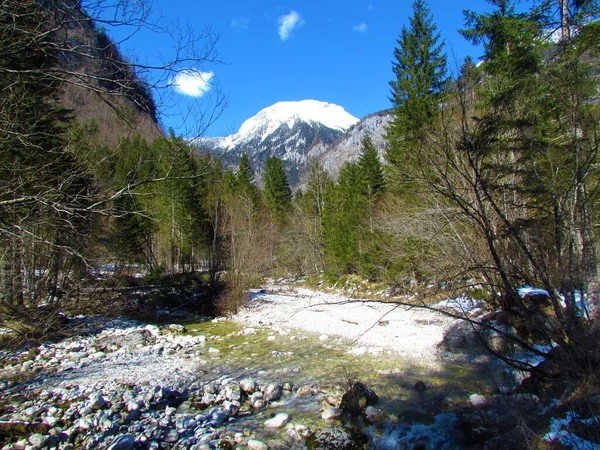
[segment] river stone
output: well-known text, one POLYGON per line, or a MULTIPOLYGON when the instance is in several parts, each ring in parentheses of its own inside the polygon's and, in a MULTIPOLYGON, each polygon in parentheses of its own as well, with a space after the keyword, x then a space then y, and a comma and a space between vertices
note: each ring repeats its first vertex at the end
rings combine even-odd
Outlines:
POLYGON ((474 407, 483 407, 487 405, 488 401, 486 397, 482 395, 476 394, 471 394, 469 398, 470 404, 474 407))
POLYGON ((207 393, 209 392, 205 393, 200 401, 200 404, 208 406, 216 402, 216 395, 212 393, 207 393))
POLYGON ((179 438, 179 434, 177 430, 172 428, 165 431, 164 438, 163 438, 165 442, 169 443, 173 443, 177 442, 179 438))
POLYGON ((270 428, 276 429, 284 427, 289 421, 290 419, 289 415, 285 413, 278 413, 272 418, 264 422, 265 427, 270 428))
POLYGON ((98 392, 93 394, 89 397, 90 405, 89 405, 92 410, 97 410, 101 409, 105 406, 107 402, 106 401, 103 397, 101 393, 98 392))
POLYGON ((209 414, 210 418, 210 422, 212 426, 217 427, 222 425, 228 417, 227 413, 224 411, 219 409, 215 409, 209 414))
POLYGON ((240 381, 240 388, 245 392, 249 394, 251 394, 256 391, 257 387, 257 384, 255 380, 248 378, 240 381))
POLYGON ((133 450, 135 446, 135 438, 130 434, 126 434, 116 438, 107 450, 133 450))
POLYGON ((47 445, 49 438, 49 436, 45 436, 41 434, 37 433, 36 433, 29 436, 28 441, 31 445, 37 448, 41 448, 47 445))
POLYGON ((30 421, 32 421, 46 411, 46 407, 39 406, 35 405, 37 406, 32 406, 24 410, 22 414, 30 421))
POLYGON ((364 435, 356 433, 354 435, 349 431, 341 427, 329 427, 316 433, 314 439, 313 445, 308 447, 317 450, 356 450, 363 449, 367 440, 364 435))
POLYGON ((240 410, 241 406, 240 402, 236 401, 224 401, 221 406, 225 412, 228 416, 235 416, 239 410, 240 410))
POLYGON ((203 391, 204 393, 217 394, 219 389, 218 388, 217 384, 213 383, 209 383, 203 386, 203 391))
POLYGON ((250 396, 248 401, 251 407, 255 409, 259 409, 263 407, 265 405, 264 398, 264 394, 260 391, 256 391, 250 396))
POLYGON ((221 392, 227 400, 231 401, 240 402, 242 398, 242 393, 239 384, 230 383, 225 385, 221 392))
POLYGON ((341 417, 342 413, 340 409, 338 408, 332 407, 328 407, 330 408, 325 409, 322 414, 321 416, 323 420, 332 420, 341 417))
POLYGON ((101 350, 111 352, 123 348, 132 350, 155 343, 155 338, 148 330, 138 329, 125 334, 112 334, 98 339, 96 345, 101 350))
POLYGON ((376 408, 372 406, 368 406, 365 410, 364 415, 366 420, 371 423, 375 424, 379 424, 385 421, 387 417, 386 413, 382 409, 376 408))
POLYGON ((254 439, 250 439, 248 442, 248 449, 253 450, 267 450, 269 449, 268 445, 261 441, 254 439))
POLYGON ((301 398, 306 397, 308 397, 316 395, 317 391, 315 390, 313 386, 306 385, 299 388, 296 395, 301 398))
POLYGON ((144 405, 142 401, 138 400, 131 400, 127 402, 126 407, 127 411, 130 412, 141 409, 143 406, 144 405))
POLYGON ((282 395, 283 389, 281 384, 274 383, 270 383, 265 389, 264 394, 264 399, 267 401, 275 401, 279 399, 282 395))

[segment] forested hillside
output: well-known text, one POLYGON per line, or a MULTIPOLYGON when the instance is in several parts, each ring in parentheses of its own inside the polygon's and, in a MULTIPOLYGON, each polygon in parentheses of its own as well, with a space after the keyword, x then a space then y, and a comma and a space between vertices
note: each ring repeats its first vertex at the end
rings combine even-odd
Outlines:
MULTIPOLYGON (((121 4, 107 17, 104 2, 41 1, 2 1, 0 12, 0 72, 1 76, 0 125, 2 136, 0 143, 0 198, 1 292, 3 305, 18 308, 49 304, 56 306, 108 268, 114 273, 134 266, 137 271, 165 270, 174 271, 191 270, 200 264, 197 247, 210 248, 210 234, 203 210, 197 207, 205 196, 202 190, 209 172, 209 160, 195 160, 186 142, 173 136, 163 137, 157 119, 158 109, 151 90, 161 88, 160 81, 145 81, 136 74, 147 67, 128 62, 104 31, 103 26, 151 26, 144 11, 135 5, 121 4)), ((198 63, 210 59, 211 40, 200 51, 192 50, 198 63)), ((176 72, 174 60, 162 67, 168 79, 176 72)))

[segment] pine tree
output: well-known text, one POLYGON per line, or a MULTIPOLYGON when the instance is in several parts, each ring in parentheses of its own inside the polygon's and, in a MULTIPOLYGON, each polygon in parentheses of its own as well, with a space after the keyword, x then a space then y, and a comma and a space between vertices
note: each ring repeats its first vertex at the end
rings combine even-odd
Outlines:
POLYGON ((366 195, 369 200, 379 196, 385 190, 385 182, 382 165, 377 152, 370 136, 366 135, 362 140, 362 149, 358 163, 361 174, 361 181, 366 195))
POLYGON ((390 83, 391 91, 391 100, 394 107, 394 118, 388 130, 389 145, 386 156, 387 161, 394 166, 402 168, 410 158, 411 147, 426 133, 424 127, 435 119, 439 111, 442 94, 447 83, 446 68, 446 60, 439 34, 424 0, 416 0, 413 4, 413 15, 410 19, 410 28, 404 26, 397 42, 398 46, 394 50, 393 70, 395 77, 390 83))
POLYGON ((238 171, 235 180, 235 185, 234 189, 237 194, 246 196, 256 204, 260 201, 260 193, 254 181, 254 170, 252 169, 248 155, 244 153, 241 158, 238 167, 238 171))
POLYGON ((292 194, 284 168, 282 160, 274 156, 267 159, 265 166, 265 172, 263 177, 265 201, 270 208, 277 216, 281 218, 289 208, 291 203, 292 194))
POLYGON ((346 162, 340 172, 337 185, 329 185, 325 197, 325 208, 323 220, 323 227, 325 270, 330 275, 340 276, 349 273, 356 273, 360 272, 361 256, 361 224, 367 214, 367 201, 361 181, 361 170, 356 162, 346 162))

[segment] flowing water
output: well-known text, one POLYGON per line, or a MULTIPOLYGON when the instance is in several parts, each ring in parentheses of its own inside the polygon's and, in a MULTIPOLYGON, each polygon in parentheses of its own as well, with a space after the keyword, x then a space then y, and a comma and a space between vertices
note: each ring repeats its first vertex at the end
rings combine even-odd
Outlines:
POLYGON ((249 328, 227 320, 184 324, 189 333, 206 335, 206 351, 198 362, 199 380, 207 382, 227 378, 236 379, 251 378, 261 382, 271 382, 292 383, 295 393, 299 387, 310 385, 316 387, 320 395, 300 399, 289 393, 273 406, 240 421, 240 427, 254 430, 261 430, 266 439, 276 437, 277 433, 263 430, 262 423, 276 412, 287 412, 293 418, 293 422, 304 424, 314 429, 323 427, 325 423, 321 419, 321 405, 329 397, 339 400, 348 384, 354 381, 362 381, 375 390, 380 398, 379 407, 385 410, 398 423, 418 423, 432 424, 440 413, 467 400, 472 392, 484 393, 491 388, 490 384, 480 381, 490 378, 485 376, 485 367, 442 360, 434 366, 420 366, 414 362, 407 362, 390 351, 356 356, 349 353, 349 342, 340 338, 324 337, 297 330, 276 330, 269 328, 249 328), (423 381, 428 389, 422 391, 415 389, 415 383, 423 381))

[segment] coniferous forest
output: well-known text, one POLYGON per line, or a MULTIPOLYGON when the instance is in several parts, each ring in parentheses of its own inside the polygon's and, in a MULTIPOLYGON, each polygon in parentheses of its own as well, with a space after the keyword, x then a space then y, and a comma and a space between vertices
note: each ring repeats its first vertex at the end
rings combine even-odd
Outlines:
MULTIPOLYGON (((202 298, 202 312, 227 315, 243 305, 247 291, 265 277, 294 277, 313 284, 344 285, 358 279, 390 289, 401 303, 412 293, 431 290, 464 294, 484 301, 489 311, 500 311, 514 332, 513 345, 541 354, 551 362, 536 370, 540 381, 567 377, 572 390, 587 387, 597 394, 600 363, 600 286, 598 275, 600 106, 599 89, 600 26, 596 1, 533 1, 526 4, 505 0, 491 0, 490 12, 466 11, 462 36, 485 51, 480 64, 469 58, 452 68, 444 41, 424 0, 415 0, 409 23, 400 31, 395 48, 390 48, 389 98, 394 112, 382 161, 368 134, 362 140, 359 160, 346 162, 335 180, 319 162, 313 162, 304 187, 293 193, 280 158, 269 157, 263 173, 257 174, 246 154, 235 168, 225 167, 216 157, 199 153, 191 141, 159 129, 160 105, 153 102, 153 85, 136 75, 140 68, 129 64, 102 30, 102 21, 81 12, 82 16, 64 15, 76 2, 0 1, 0 324, 19 333, 19 339, 43 339, 52 332, 54 314, 67 306, 77 312, 119 313, 132 310, 131 304, 117 306, 120 293, 133 286, 157 285, 191 277, 211 295, 202 298), (523 285, 545 290, 544 301, 532 301, 518 293, 523 285), (85 41, 86 55, 73 41, 85 41), (538 343, 550 344, 549 350, 539 350, 538 343)), ((505 352, 489 349, 512 364, 505 352)), ((210 52, 198 56, 209 61, 210 52)))

